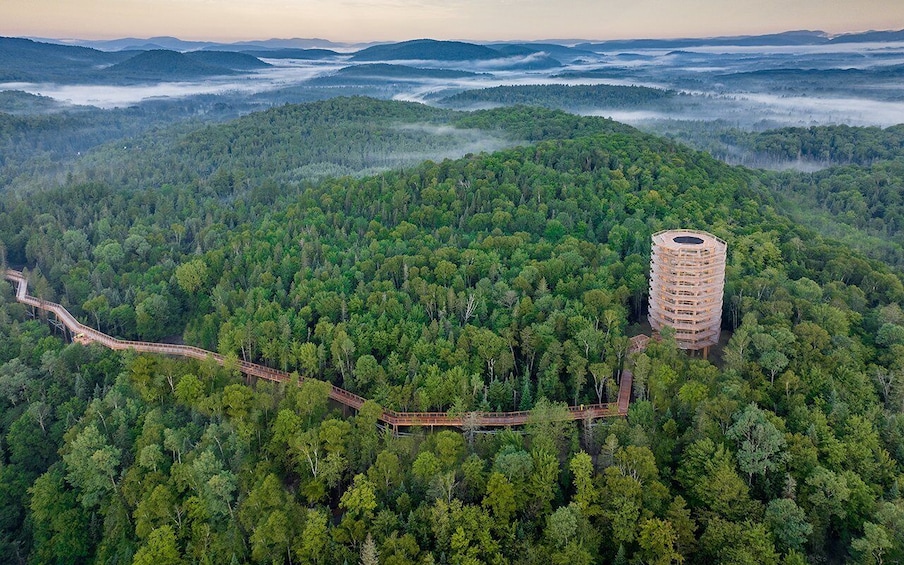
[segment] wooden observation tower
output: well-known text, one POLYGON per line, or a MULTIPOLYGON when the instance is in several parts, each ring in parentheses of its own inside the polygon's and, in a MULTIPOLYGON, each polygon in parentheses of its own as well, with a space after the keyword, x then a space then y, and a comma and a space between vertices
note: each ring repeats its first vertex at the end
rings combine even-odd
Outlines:
POLYGON ((674 328, 676 341, 680 348, 693 351, 702 350, 705 358, 708 354, 709 347, 718 343, 720 334, 727 245, 724 241, 706 232, 687 230, 669 230, 656 233, 652 237, 649 309, 648 319, 654 331, 660 331, 665 325, 674 328))

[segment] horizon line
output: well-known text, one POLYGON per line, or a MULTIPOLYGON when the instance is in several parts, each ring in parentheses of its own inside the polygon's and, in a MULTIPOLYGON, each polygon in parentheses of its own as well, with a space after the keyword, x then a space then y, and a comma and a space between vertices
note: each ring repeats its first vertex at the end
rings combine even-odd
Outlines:
POLYGON ((482 44, 503 42, 528 43, 596 43, 637 41, 719 40, 764 37, 803 33, 823 36, 830 40, 849 35, 859 35, 871 33, 889 33, 904 32, 904 28, 900 29, 870 29, 832 33, 817 29, 790 29, 782 31, 746 34, 699 36, 648 36, 612 38, 607 39, 597 38, 547 38, 525 39, 521 38, 507 39, 474 39, 460 38, 438 39, 426 36, 411 37, 404 39, 386 39, 342 40, 319 37, 283 37, 232 39, 187 39, 173 35, 155 35, 144 37, 128 35, 106 38, 94 38, 73 36, 11 35, 5 37, 38 41, 76 42, 91 42, 98 43, 128 40, 147 41, 158 39, 171 39, 188 43, 207 43, 231 45, 245 43, 255 43, 273 41, 312 41, 346 45, 398 43, 421 40, 452 41, 482 44))

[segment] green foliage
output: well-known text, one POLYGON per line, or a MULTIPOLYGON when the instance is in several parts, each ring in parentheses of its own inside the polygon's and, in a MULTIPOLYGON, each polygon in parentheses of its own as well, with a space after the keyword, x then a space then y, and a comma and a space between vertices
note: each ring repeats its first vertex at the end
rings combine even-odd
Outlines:
POLYGON ((811 525, 806 521, 806 517, 803 511, 792 499, 781 498, 770 501, 766 508, 765 515, 765 520, 771 531, 778 548, 784 551, 801 551, 810 534, 813 530, 811 525))
POLYGON ((274 562, 493 563, 698 562, 774 563, 824 559, 823 548, 859 560, 902 560, 904 522, 899 486, 904 456, 901 373, 902 284, 895 271, 802 228, 781 214, 759 173, 725 166, 702 154, 607 121, 523 107, 464 114, 352 98, 308 107, 282 107, 228 125, 188 134, 177 157, 158 147, 126 169, 149 172, 142 190, 95 181, 0 198, 0 236, 11 264, 28 263, 35 293, 63 301, 82 321, 124 338, 173 336, 224 353, 228 367, 64 344, 41 319, 30 320, 4 282, 0 289, 0 551, 35 562, 274 562), (667 331, 641 355, 627 356, 627 340, 644 316, 650 233, 676 226, 707 228, 730 243, 723 326, 731 339, 709 362, 680 353, 667 331), (301 189, 276 174, 306 138, 291 128, 339 119, 336 144, 388 127, 385 119, 443 123, 533 141, 535 145, 356 178, 330 179, 301 189), (377 428, 383 408, 408 411, 530 411, 525 429, 484 435, 483 430, 408 430, 398 437, 377 428), (635 396, 627 418, 571 423, 567 406, 613 400, 625 369, 633 369, 635 396), (297 372, 288 383, 244 383, 235 369, 242 359, 297 372), (329 402, 331 384, 345 386, 370 399, 352 416, 329 402), (209 161, 232 146, 234 161, 220 172, 209 161))
POLYGON ((786 128, 764 132, 750 133, 734 130, 723 135, 723 142, 739 146, 775 159, 805 159, 824 163, 869 165, 875 161, 891 159, 900 155, 900 150, 904 141, 904 128, 897 126, 884 129, 873 127, 855 127, 842 125, 802 128, 786 128))
POLYGON ((77 503, 75 494, 66 488, 61 471, 57 467, 39 477, 30 488, 31 501, 30 505, 31 515, 35 523, 34 540, 36 558, 43 562, 54 563, 62 563, 87 557, 91 551, 91 542, 90 533, 85 526, 89 518, 87 512, 77 503))
POLYGON ((641 555, 644 562, 660 565, 668 565, 683 560, 677 549, 677 534, 669 521, 654 518, 645 521, 640 527, 638 542, 641 548, 641 555))
POLYGON ((899 267, 904 263, 901 235, 900 189, 902 182, 902 142, 904 130, 900 125, 884 128, 841 125, 782 129, 752 132, 700 123, 680 128, 679 137, 687 139, 695 146, 731 162, 742 161, 745 165, 778 169, 801 168, 816 172, 795 172, 791 170, 778 174, 763 174, 764 180, 782 202, 782 206, 798 221, 824 234, 837 239, 871 257, 877 258, 899 267))
POLYGON ((106 440, 95 425, 91 424, 79 433, 71 442, 69 451, 64 455, 63 459, 68 470, 67 481, 82 491, 81 501, 84 506, 90 508, 99 504, 105 497, 109 493, 117 488, 118 468, 121 456, 121 450, 108 444, 106 440))
POLYGON ((205 284, 208 276, 206 264, 201 259, 197 259, 181 265, 175 270, 175 277, 180 288, 187 293, 193 293, 197 291, 205 284))
POLYGON ((148 537, 146 544, 140 547, 133 560, 133 565, 180 565, 186 562, 181 556, 176 544, 175 534, 171 526, 165 525, 152 531, 148 537))
POLYGON ((701 537, 701 553, 708 560, 715 562, 733 563, 749 565, 760 564, 778 564, 778 556, 764 526, 756 522, 746 521, 741 523, 727 522, 715 517, 709 524, 706 530, 701 537))
POLYGON ((181 183, 203 182, 221 197, 244 192, 253 187, 257 198, 265 200, 283 192, 282 184, 390 169, 447 153, 462 154, 461 147, 478 146, 485 136, 477 132, 466 132, 450 128, 440 131, 437 126, 447 124, 452 116, 450 112, 419 105, 387 102, 358 97, 332 99, 305 105, 285 105, 245 116, 228 123, 201 126, 189 131, 174 129, 145 136, 141 141, 146 158, 134 160, 128 145, 112 144, 78 162, 73 173, 76 178, 102 178, 134 188, 181 183))
POLYGON ((741 470, 747 472, 750 481, 755 474, 763 476, 768 472, 778 470, 787 457, 785 450, 786 444, 783 436, 767 418, 767 415, 754 404, 750 404, 743 411, 736 415, 734 423, 726 435, 740 444, 737 455, 741 470))
POLYGON ((636 86, 590 85, 569 85, 554 84, 542 85, 504 86, 462 92, 445 98, 440 101, 442 105, 455 108, 465 108, 473 106, 485 106, 489 104, 504 106, 522 105, 537 106, 567 110, 599 108, 611 109, 616 108, 632 108, 656 105, 660 107, 678 96, 677 92, 636 86))

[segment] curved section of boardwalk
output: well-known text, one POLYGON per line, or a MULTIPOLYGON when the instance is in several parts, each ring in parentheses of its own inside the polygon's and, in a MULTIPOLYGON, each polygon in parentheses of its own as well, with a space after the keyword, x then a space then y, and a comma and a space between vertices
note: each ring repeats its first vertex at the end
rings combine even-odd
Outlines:
MULTIPOLYGON (((212 360, 223 366, 226 359, 220 354, 192 346, 121 340, 82 324, 61 305, 43 300, 27 294, 27 277, 21 272, 7 269, 2 276, 16 284, 16 298, 18 302, 52 313, 74 335, 81 335, 87 341, 95 342, 114 350, 130 349, 139 352, 186 357, 199 360, 212 360)), ((520 426, 528 423, 530 412, 474 412, 457 415, 439 412, 398 412, 385 409, 379 418, 382 422, 394 428, 415 426, 464 427, 474 428, 520 426)), ((569 407, 568 416, 570 420, 582 420, 627 415, 632 385, 632 374, 626 370, 622 375, 619 391, 618 402, 569 407)), ((276 382, 287 382, 291 378, 289 373, 254 363, 239 360, 238 369, 244 374, 276 382)), ((340 404, 358 410, 367 399, 331 384, 329 397, 340 404)), ((632 349, 640 349, 643 345, 632 343, 632 349)))

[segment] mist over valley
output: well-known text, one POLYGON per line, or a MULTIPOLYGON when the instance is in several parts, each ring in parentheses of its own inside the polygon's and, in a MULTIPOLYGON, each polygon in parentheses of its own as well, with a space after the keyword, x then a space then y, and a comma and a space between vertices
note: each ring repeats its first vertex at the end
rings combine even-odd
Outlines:
MULTIPOLYGON (((814 163, 773 162, 727 146, 712 145, 713 134, 702 140, 697 122, 709 122, 711 131, 735 128, 747 131, 762 131, 780 127, 842 124, 885 127, 904 122, 904 43, 894 34, 829 38, 817 33, 791 33, 757 37, 558 44, 549 42, 475 43, 423 40, 363 46, 296 40, 226 44, 184 42, 173 38, 85 43, 105 49, 8 39, 0 41, 0 90, 27 92, 60 102, 54 111, 74 111, 66 105, 114 110, 169 106, 168 116, 151 123, 221 120, 281 104, 315 101, 342 95, 409 101, 462 110, 486 109, 516 104, 545 106, 583 115, 609 117, 653 132, 664 133, 713 152, 730 162, 778 168, 813 169, 814 163), (633 87, 647 88, 645 97, 630 94, 633 87), (623 96, 615 93, 620 86, 626 88, 623 96)), ((27 108, 20 103, 15 112, 28 114, 27 108)), ((48 107, 36 105, 35 112, 48 112, 48 107)))
MULTIPOLYGON (((650 42, 585 43, 577 46, 522 43, 477 45, 460 42, 421 41, 372 46, 348 54, 326 49, 254 49, 247 46, 216 45, 207 51, 134 51, 101 51, 47 44, 9 45, 10 39, 0 43, 0 78, 19 78, 0 82, 2 90, 20 90, 75 104, 88 104, 103 108, 127 106, 151 99, 216 93, 226 100, 246 99, 250 93, 258 105, 289 102, 288 90, 347 87, 374 97, 416 100, 431 103, 459 92, 500 86, 558 84, 584 85, 599 84, 649 86, 712 99, 710 120, 727 116, 745 128, 762 120, 762 110, 767 109, 766 119, 785 125, 810 125, 840 123, 887 126, 901 121, 897 104, 904 103, 904 42, 791 44, 745 45, 751 38, 738 38, 733 46, 727 39, 680 44, 649 47, 650 42), (53 58, 63 49, 77 49, 88 70, 70 66, 69 76, 39 70, 62 65, 30 65, 28 72, 14 72, 25 51, 34 62, 53 58), (889 103, 879 112, 864 112, 856 106, 859 100, 889 103), (802 103, 805 98, 818 99, 812 103, 802 103)), ((700 115, 669 108, 668 119, 700 119, 700 115)), ((637 110, 658 111, 655 103, 637 110)), ((605 106, 577 110, 606 111, 605 106)))

